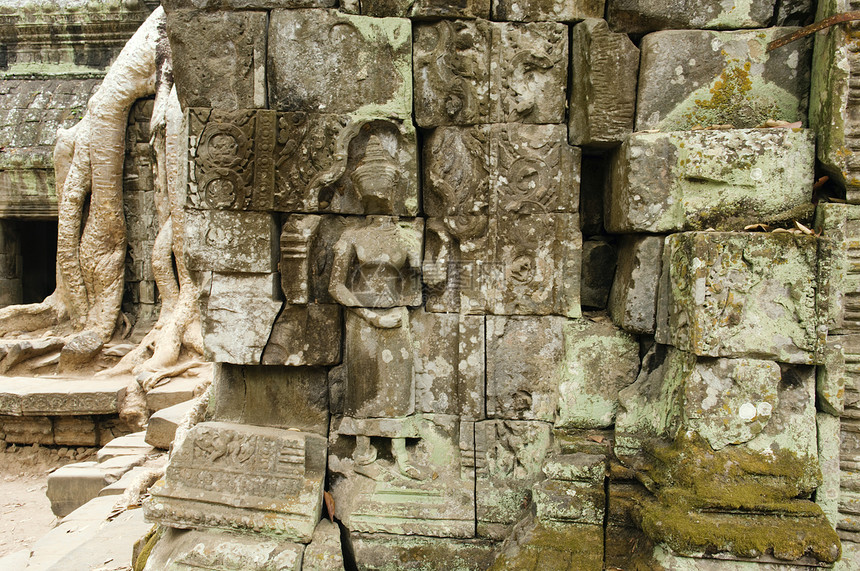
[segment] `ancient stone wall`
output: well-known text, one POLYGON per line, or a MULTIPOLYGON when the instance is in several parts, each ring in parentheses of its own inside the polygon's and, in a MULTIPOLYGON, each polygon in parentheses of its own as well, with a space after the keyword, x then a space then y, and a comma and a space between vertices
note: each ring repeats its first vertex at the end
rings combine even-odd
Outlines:
MULTIPOLYGON (((854 327, 856 206, 851 179, 853 27, 843 25, 814 39, 807 37, 770 52, 767 43, 812 20, 813 6, 803 2, 692 3, 597 1, 342 2, 331 0, 165 1, 177 93, 186 115, 187 189, 183 237, 187 265, 200 289, 206 357, 218 364, 206 419, 175 443, 171 463, 144 507, 148 518, 168 528, 151 552, 146 569, 331 569, 542 569, 737 569, 856 565, 857 517, 854 327), (819 166, 834 178, 827 184, 815 175, 819 166), (319 522, 325 512, 341 527, 319 522)), ((821 4, 821 16, 852 8, 821 4)))

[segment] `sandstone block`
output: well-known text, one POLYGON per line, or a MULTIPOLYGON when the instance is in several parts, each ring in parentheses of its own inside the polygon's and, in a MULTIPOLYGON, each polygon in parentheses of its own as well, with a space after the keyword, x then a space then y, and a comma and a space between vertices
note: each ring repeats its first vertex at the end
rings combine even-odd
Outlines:
MULTIPOLYGON (((639 67, 639 50, 626 35, 611 32, 603 19, 588 19, 573 27, 571 49, 571 76, 572 80, 569 104, 569 140, 571 144, 595 147, 614 146, 621 142, 624 136, 633 131, 636 102, 636 85, 639 67)), ((602 12, 591 18, 602 16, 602 12)))
POLYGON ((203 288, 201 307, 204 347, 207 360, 239 364, 259 364, 276 318, 283 304, 279 299, 277 279, 279 274, 223 274, 213 272, 210 276, 208 288, 203 288))
POLYGON ((152 497, 143 505, 147 518, 165 524, 182 527, 261 530, 287 540, 310 542, 321 512, 326 443, 322 436, 287 430, 219 422, 204 422, 193 427, 181 446, 173 453, 164 478, 151 489, 152 497))
POLYGON ((549 422, 554 421, 558 403, 558 393, 563 374, 558 365, 565 355, 565 319, 553 316, 539 317, 509 317, 489 316, 487 320, 487 385, 486 408, 488 417, 509 420, 539 420, 549 422))
POLYGON ((324 435, 328 434, 329 413, 328 408, 328 389, 325 370, 321 368, 270 366, 240 366, 223 363, 216 366, 214 377, 214 418, 223 421, 296 430, 324 435))
MULTIPOLYGON (((488 19, 490 14, 490 0, 465 0, 461 2, 453 3, 442 0, 366 0, 360 4, 360 14, 377 17, 406 17, 418 19, 443 18, 479 18, 488 19)), ((351 0, 342 3, 340 10, 352 13, 358 13, 359 9, 345 9, 343 5, 351 0)))
POLYGON ((102 462, 114 457, 131 455, 135 456, 146 455, 154 452, 153 447, 145 442, 146 432, 139 432, 116 438, 111 441, 103 447, 97 453, 97 461, 102 462))
POLYGON ((146 397, 147 408, 151 411, 156 411, 190 400, 199 394, 203 388, 200 378, 173 378, 167 382, 156 387, 147 392, 146 397))
POLYGON ((772 119, 794 122, 806 120, 810 71, 809 56, 812 46, 809 37, 767 53, 766 46, 772 40, 793 32, 795 28, 769 28, 764 30, 722 32, 698 30, 669 30, 648 34, 641 43, 640 80, 638 88, 636 130, 659 129, 665 131, 689 129, 694 126, 732 125, 736 128, 752 128, 772 119))
POLYGON ((605 457, 601 455, 580 453, 572 454, 557 454, 547 459, 543 467, 543 472, 550 480, 565 481, 575 481, 597 483, 602 484, 607 470, 605 457))
POLYGON ((51 473, 48 477, 48 486, 46 494, 51 502, 52 512, 59 517, 63 517, 69 514, 92 499, 98 496, 101 489, 118 479, 120 474, 116 474, 102 469, 96 462, 84 462, 63 466, 51 473))
POLYGON ((15 379, 23 384, 19 388, 21 413, 25 415, 69 415, 116 414, 126 391, 127 379, 111 378, 96 380, 62 379, 26 379, 15 379))
POLYGON ((190 270, 197 270, 221 272, 263 273, 276 271, 275 263, 277 247, 277 228, 272 214, 264 212, 236 212, 221 210, 189 210, 185 211, 185 259, 190 270))
POLYGON ((533 498, 535 503, 538 520, 602 525, 604 518, 605 495, 602 481, 598 483, 588 483, 571 481, 545 480, 535 485, 533 498))
POLYGON ((390 541, 390 536, 383 534, 351 534, 352 543, 356 559, 361 568, 371 571, 380 571, 391 567, 393 561, 398 569, 417 570, 440 561, 449 562, 454 568, 471 569, 489 569, 496 556, 496 543, 485 539, 470 539, 436 538, 417 535, 398 537, 396 542, 390 541))
POLYGON ((186 415, 192 408, 194 403, 191 401, 187 401, 160 410, 152 414, 147 424, 145 438, 145 442, 153 447, 164 450, 169 450, 174 439, 176 431, 186 415))
POLYGON ((194 107, 214 107, 226 109, 265 107, 267 102, 265 69, 267 17, 266 12, 240 11, 222 11, 212 12, 190 9, 170 10, 167 16, 167 33, 170 40, 174 73, 182 80, 177 82, 177 93, 183 108, 194 107))
POLYGON ((554 22, 538 22, 526 24, 512 24, 499 22, 443 20, 439 22, 418 24, 416 28, 414 76, 415 86, 415 120, 420 127, 512 122, 531 123, 560 123, 564 121, 567 77, 568 39, 565 26, 554 22))
POLYGON ((339 526, 334 522, 323 519, 316 526, 311 543, 306 547, 302 561, 302 571, 339 571, 344 568, 343 551, 341 543, 339 526))
POLYGON ((664 236, 646 236, 628 235, 621 237, 618 247, 618 262, 608 301, 608 311, 614 323, 626 331, 643 334, 654 334, 655 327, 658 285, 660 281, 664 236))
MULTIPOLYGON (((599 571, 604 568, 604 531, 602 525, 587 524, 551 521, 531 520, 521 529, 516 542, 505 542, 502 546, 493 568, 506 569, 523 569, 550 568, 568 571, 599 571)), ((624 563, 629 563, 629 558, 624 563)))
POLYGON ((478 536, 496 538, 505 537, 509 525, 519 520, 530 507, 533 485, 542 478, 541 467, 551 447, 551 424, 543 422, 527 421, 487 420, 475 424, 477 527, 478 536))
POLYGON ((521 215, 506 214, 489 219, 481 216, 448 217, 429 220, 424 280, 430 290, 426 308, 431 311, 505 315, 560 315, 577 318, 580 314, 579 295, 581 271, 581 234, 578 230, 578 215, 557 214, 521 215))
POLYGON ((273 326, 271 334, 262 355, 262 364, 267 365, 309 366, 332 365, 338 364, 341 360, 342 326, 343 321, 341 306, 326 304, 294 305, 285 304, 273 326))
POLYGON ((53 432, 53 440, 55 445, 78 446, 99 446, 100 442, 99 426, 93 417, 89 416, 60 416, 52 418, 53 432))
POLYGON ((493 0, 492 13, 493 20, 524 21, 548 21, 571 22, 577 21, 587 18, 599 18, 603 16, 604 10, 604 0, 528 0, 524 1, 502 0, 493 0))
MULTIPOLYGON (((849 203, 856 204, 860 201, 860 173, 856 154, 860 149, 857 119, 851 110, 857 89, 857 78, 860 74, 860 62, 855 51, 853 30, 836 25, 816 36, 813 58, 813 69, 809 116, 811 126, 816 130, 818 137, 818 158, 829 175, 846 189, 846 196, 849 203)), ((819 8, 820 19, 854 9, 853 4, 846 0, 833 0, 821 4, 819 8)))
POLYGON ((268 39, 270 107, 277 110, 334 113, 358 113, 364 116, 388 117, 406 119, 412 115, 412 37, 410 21, 400 18, 373 18, 343 14, 332 10, 275 10, 271 13, 268 39), (327 70, 323 75, 318 70, 327 70))
POLYGON ((723 29, 762 28, 769 25, 773 17, 776 2, 772 1, 725 5, 716 0, 698 0, 694 3, 686 4, 683 10, 663 0, 607 0, 608 8, 608 20, 614 30, 626 33, 639 33, 665 29, 723 29))
POLYGON ((820 344, 815 304, 814 276, 817 268, 817 240, 814 236, 768 233, 716 233, 689 232, 668 237, 665 244, 657 322, 657 340, 703 356, 737 357, 752 356, 799 364, 810 364, 820 361, 820 344))
POLYGON ((581 154, 579 149, 568 145, 563 125, 529 125, 509 123, 496 125, 481 125, 473 127, 441 127, 434 130, 424 145, 424 178, 425 182, 424 209, 428 216, 527 214, 572 213, 578 212, 581 154))
POLYGON ((818 455, 822 473, 822 482, 816 493, 816 502, 821 508, 834 528, 836 527, 839 519, 840 473, 840 463, 839 444, 840 438, 839 417, 820 412, 816 414, 817 422, 817 433, 818 455))
POLYGON ((343 213, 415 215, 418 209, 417 154, 416 133, 410 122, 377 118, 356 113, 351 115, 313 112, 279 112, 272 110, 241 109, 233 111, 193 107, 188 114, 189 147, 193 162, 189 178, 187 205, 193 208, 309 212, 326 211, 343 213))
POLYGON ((819 286, 817 302, 822 323, 828 327, 828 331, 835 334, 850 333, 860 330, 860 270, 852 261, 858 254, 857 248, 860 244, 860 206, 834 203, 820 203, 816 209, 815 230, 821 233, 823 239, 819 246, 819 269, 818 276, 819 286))
POLYGON ((634 382, 639 371, 639 344, 635 337, 617 328, 610 322, 595 322, 585 319, 567 321, 564 325, 564 335, 565 353, 558 390, 559 394, 557 412, 554 419, 556 428, 608 428, 614 424, 618 403, 618 392, 634 382))
POLYGON ((662 133, 634 133, 627 138, 613 159, 611 189, 607 200, 606 226, 609 231, 622 233, 645 232, 653 233, 714 228, 721 230, 740 230, 748 224, 788 220, 800 217, 800 209, 808 204, 814 171, 814 135, 811 131, 788 129, 754 129, 745 130, 705 131, 662 133))
POLYGON ((184 530, 167 528, 161 540, 156 543, 147 561, 145 571, 180 571, 191 568, 216 569, 226 560, 240 569, 251 571, 266 571, 273 569, 280 571, 301 571, 305 546, 278 537, 236 533, 212 529, 200 529, 184 530))

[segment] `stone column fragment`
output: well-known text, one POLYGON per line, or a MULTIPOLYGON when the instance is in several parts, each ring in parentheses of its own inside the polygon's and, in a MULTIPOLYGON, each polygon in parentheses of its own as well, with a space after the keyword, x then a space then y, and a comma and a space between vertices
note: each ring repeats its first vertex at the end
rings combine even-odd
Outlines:
POLYGON ((625 135, 633 131, 636 102, 636 87, 639 65, 639 50, 626 35, 611 32, 603 19, 589 19, 574 26, 572 34, 571 53, 571 75, 572 79, 569 103, 569 140, 572 145, 580 145, 600 148, 618 145, 625 135))

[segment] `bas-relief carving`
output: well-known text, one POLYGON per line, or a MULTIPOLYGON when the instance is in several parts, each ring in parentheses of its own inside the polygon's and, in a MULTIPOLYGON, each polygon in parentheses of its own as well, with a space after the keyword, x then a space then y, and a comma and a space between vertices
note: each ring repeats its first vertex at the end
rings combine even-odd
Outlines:
POLYGON ((407 123, 395 120, 359 118, 342 115, 264 110, 225 111, 208 109, 190 109, 188 114, 190 151, 188 207, 236 210, 269 210, 293 212, 335 212, 349 214, 380 214, 415 215, 418 209, 417 146, 414 129, 407 123), (386 199, 382 201, 379 190, 369 191, 370 181, 385 189, 386 199), (360 196, 356 187, 363 184, 369 188, 360 196))
POLYGON ((414 80, 416 95, 415 121, 422 127, 509 122, 538 123, 560 123, 564 121, 567 78, 568 36, 565 25, 549 22, 516 24, 479 21, 448 21, 416 25, 414 80))

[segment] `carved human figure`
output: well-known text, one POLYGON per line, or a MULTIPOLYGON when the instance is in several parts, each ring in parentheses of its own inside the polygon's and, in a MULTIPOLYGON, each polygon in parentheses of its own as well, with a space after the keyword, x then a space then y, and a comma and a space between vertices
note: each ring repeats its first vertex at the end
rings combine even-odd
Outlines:
POLYGON ((396 217, 371 215, 363 226, 346 230, 334 246, 333 266, 329 291, 338 302, 349 308, 346 317, 346 361, 347 383, 344 398, 344 413, 356 428, 355 471, 375 479, 382 474, 376 462, 377 451, 370 441, 371 435, 391 438, 393 455, 400 473, 411 478, 419 477, 419 471, 410 464, 406 450, 406 423, 396 422, 414 413, 414 367, 408 309, 403 306, 403 293, 413 271, 420 267, 420 244, 413 231, 400 225, 396 217), (394 422, 380 422, 379 419, 394 419, 394 422))

